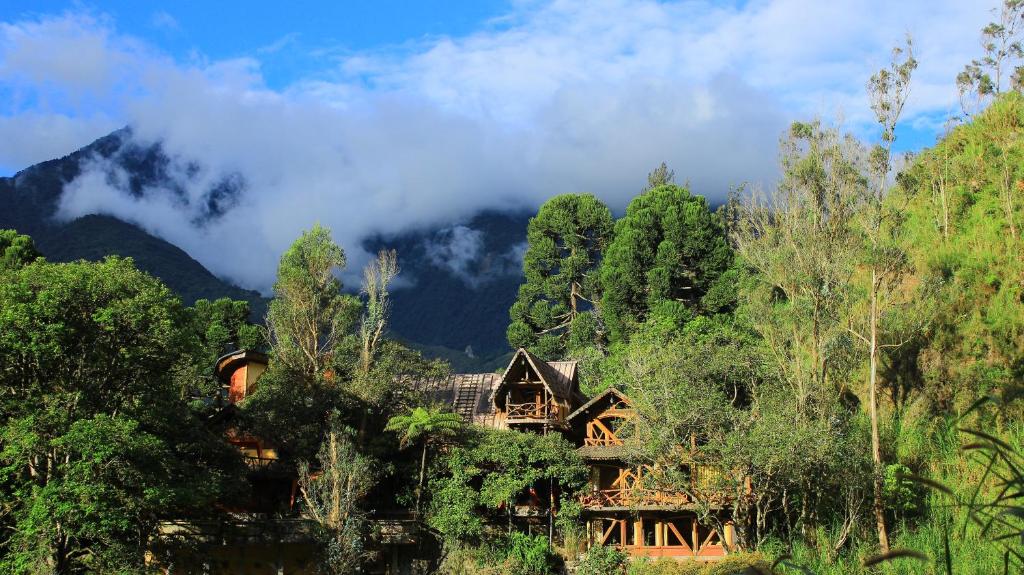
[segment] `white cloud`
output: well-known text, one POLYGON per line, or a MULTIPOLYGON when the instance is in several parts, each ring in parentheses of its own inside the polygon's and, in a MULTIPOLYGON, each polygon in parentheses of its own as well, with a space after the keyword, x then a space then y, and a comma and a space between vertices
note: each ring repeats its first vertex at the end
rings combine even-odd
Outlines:
POLYGON ((123 126, 123 124, 105 115, 74 117, 58 113, 47 114, 35 111, 31 111, 12 116, 0 116, 0 166, 7 168, 21 168, 46 160, 62 157, 82 146, 123 126))
POLYGON ((151 23, 154 27, 170 31, 177 31, 180 29, 180 25, 177 20, 169 13, 163 10, 159 10, 152 15, 151 19, 151 23))
POLYGON ((462 225, 456 225, 439 231, 436 237, 425 242, 425 250, 427 257, 433 265, 446 269, 469 284, 475 284, 477 280, 473 268, 484 253, 484 238, 482 232, 462 225))
MULTIPOLYGON (((317 221, 330 226, 358 265, 357 245, 364 237, 463 220, 484 208, 533 207, 557 192, 591 191, 620 211, 642 185, 649 170, 664 160, 697 192, 719 200, 731 186, 744 181, 770 182, 776 175, 777 138, 789 120, 816 115, 841 115, 863 134, 871 127, 863 86, 871 73, 887 62, 888 50, 909 30, 915 37, 920 62, 907 118, 921 127, 935 124, 955 102, 956 69, 977 53, 978 30, 990 16, 984 8, 957 1, 933 2, 766 0, 724 7, 710 1, 668 2, 609 0, 601 2, 518 3, 507 16, 466 37, 430 39, 378 52, 342 54, 336 67, 298 80, 281 91, 265 86, 259 59, 176 62, 113 28, 104 18, 76 14, 0 25, 0 91, 14 94, 10 110, 0 110, 0 139, 10 139, 16 125, 26 149, 52 150, 29 142, 44 138, 47 109, 85 124, 64 140, 89 137, 109 120, 132 124, 139 142, 161 142, 174 161, 201 169, 176 181, 188 203, 157 189, 141 200, 127 196, 101 163, 67 187, 62 209, 67 217, 98 211, 129 219, 178 245, 215 272, 261 290, 270 286, 277 257, 300 232, 317 221), (226 215, 201 227, 196 225, 210 181, 239 174, 247 186, 239 204, 226 215)), ((0 145, 0 166, 32 158, 0 145)))

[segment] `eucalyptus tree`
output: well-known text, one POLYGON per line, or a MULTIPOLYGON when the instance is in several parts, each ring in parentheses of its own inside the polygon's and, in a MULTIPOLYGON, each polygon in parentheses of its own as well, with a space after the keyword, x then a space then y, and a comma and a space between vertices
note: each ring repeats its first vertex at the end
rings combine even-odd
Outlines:
POLYGON ((1021 43, 1021 34, 1024 30, 1024 0, 1004 0, 998 11, 998 21, 989 22, 982 30, 981 41, 984 55, 968 64, 964 68, 957 76, 956 83, 959 91, 962 110, 968 116, 978 111, 984 101, 993 96, 998 96, 1003 90, 1005 81, 1009 80, 1010 86, 1015 90, 1020 90, 1024 81, 1024 67, 1014 65, 1024 58, 1024 48, 1021 43), (974 101, 968 102, 971 97, 974 101))
POLYGON ((741 223, 735 227, 733 237, 743 264, 752 272, 742 295, 743 311, 763 340, 768 354, 789 390, 799 412, 808 411, 815 403, 814 399, 848 393, 846 375, 852 364, 846 351, 850 337, 844 317, 852 298, 851 281, 856 269, 861 243, 853 220, 862 203, 868 183, 863 174, 864 150, 858 141, 816 121, 811 123, 794 123, 782 145, 783 178, 770 193, 754 192, 747 197, 741 223))
POLYGON ((304 502, 305 511, 315 525, 314 534, 318 540, 321 566, 328 573, 342 575, 357 573, 370 556, 368 515, 364 507, 364 500, 375 484, 374 461, 359 451, 349 431, 332 421, 313 463, 301 462, 298 469, 298 486, 304 502))
POLYGON ((274 286, 274 297, 269 306, 267 317, 268 338, 275 363, 309 380, 323 379, 335 348, 352 330, 359 316, 360 304, 356 298, 342 293, 342 284, 336 274, 345 268, 346 262, 344 250, 334 242, 328 229, 317 224, 310 230, 304 232, 281 257, 274 286))
POLYGON ((867 347, 869 361, 868 386, 872 460, 874 464, 874 512, 879 543, 883 553, 890 550, 885 520, 884 497, 884 472, 879 434, 878 411, 878 378, 880 355, 884 349, 898 347, 903 344, 895 341, 886 341, 881 322, 886 314, 906 296, 900 284, 910 269, 908 259, 900 244, 901 211, 885 201, 890 182, 892 151, 896 127, 909 94, 911 77, 918 64, 913 55, 911 42, 908 37, 905 48, 893 49, 891 65, 871 77, 868 86, 872 108, 881 127, 881 142, 872 149, 869 170, 872 181, 869 193, 857 219, 864 240, 863 261, 868 276, 866 319, 862 315, 849 330, 867 347))
POLYGON ((513 348, 526 347, 546 359, 559 359, 575 341, 581 344, 595 341, 598 329, 594 311, 600 294, 597 267, 612 235, 613 222, 610 210, 591 194, 565 194, 553 198, 544 203, 528 224, 527 235, 528 245, 523 259, 524 283, 520 286, 517 299, 510 309, 511 322, 507 331, 508 342, 513 348))

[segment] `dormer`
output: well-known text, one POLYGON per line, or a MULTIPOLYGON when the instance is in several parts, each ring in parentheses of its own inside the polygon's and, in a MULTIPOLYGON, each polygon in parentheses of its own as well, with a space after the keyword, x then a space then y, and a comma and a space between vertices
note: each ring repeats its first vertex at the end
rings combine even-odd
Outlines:
POLYGON ((575 361, 555 362, 545 362, 521 347, 515 353, 491 399, 497 416, 504 419, 506 425, 513 428, 533 428, 542 429, 547 426, 568 429, 567 419, 572 410, 584 401, 579 391, 577 365, 575 361))
POLYGON ((635 418, 635 411, 632 403, 626 395, 614 388, 609 388, 580 407, 569 416, 568 423, 583 439, 583 447, 613 447, 623 445, 622 429, 635 418))
POLYGON ((222 383, 222 387, 226 389, 228 401, 232 403, 237 403, 254 393, 258 379, 266 370, 268 363, 268 357, 263 353, 252 351, 241 350, 226 354, 217 360, 215 367, 215 374, 222 383))

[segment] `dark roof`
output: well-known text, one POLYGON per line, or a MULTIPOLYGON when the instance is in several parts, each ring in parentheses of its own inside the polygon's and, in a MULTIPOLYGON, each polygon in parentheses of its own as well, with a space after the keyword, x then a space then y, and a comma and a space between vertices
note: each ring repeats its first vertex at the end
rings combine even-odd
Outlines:
POLYGON ((618 397, 622 401, 632 406, 631 400, 625 394, 613 387, 605 390, 594 397, 581 406, 568 416, 567 421, 571 421, 580 414, 588 412, 590 410, 606 398, 613 395, 618 397))
POLYGON ((577 452, 583 459, 592 461, 597 460, 623 460, 628 456, 629 452, 625 445, 595 446, 584 446, 577 449, 577 452))
POLYGON ((232 372, 242 363, 259 363, 264 365, 268 365, 269 359, 267 355, 261 352, 248 350, 236 350, 225 354, 216 360, 214 367, 214 375, 223 380, 227 380, 232 372))
POLYGON ((501 376, 501 382, 494 392, 492 403, 496 404, 499 399, 499 392, 514 369, 519 358, 524 358, 537 374, 550 394, 558 399, 566 401, 571 405, 586 399, 579 393, 576 384, 577 361, 545 362, 524 348, 519 348, 515 353, 507 368, 501 376))
POLYGON ((482 373, 480 374, 454 374, 444 377, 416 382, 412 386, 424 394, 428 402, 440 404, 459 414, 466 422, 488 427, 500 427, 501 423, 495 417, 495 411, 490 399, 501 380, 501 376, 494 373, 482 373))

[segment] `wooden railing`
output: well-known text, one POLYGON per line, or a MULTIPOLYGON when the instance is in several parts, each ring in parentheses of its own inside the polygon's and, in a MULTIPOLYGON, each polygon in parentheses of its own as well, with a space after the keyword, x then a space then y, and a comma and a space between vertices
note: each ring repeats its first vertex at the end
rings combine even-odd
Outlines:
POLYGON ((584 446, 619 446, 624 444, 624 442, 616 437, 588 437, 584 438, 584 446))
POLYGON ((676 508, 696 504, 699 500, 702 504, 723 505, 735 498, 726 491, 700 489, 696 489, 691 493, 680 491, 634 487, 627 489, 610 489, 596 490, 583 494, 580 498, 582 505, 587 508, 620 507, 634 508, 639 507, 655 507, 676 508))
POLYGON ((279 460, 276 458, 272 458, 249 456, 243 456, 243 459, 246 465, 251 469, 260 470, 264 470, 274 465, 279 460))
POLYGON ((558 415, 558 407, 550 404, 524 403, 518 404, 508 403, 506 406, 506 419, 536 419, 541 420, 552 419, 556 419, 558 415))
POLYGON ((612 507, 679 507, 692 504, 693 500, 687 493, 663 490, 639 488, 631 489, 613 489, 599 490, 584 494, 580 499, 583 506, 589 508, 612 507))

